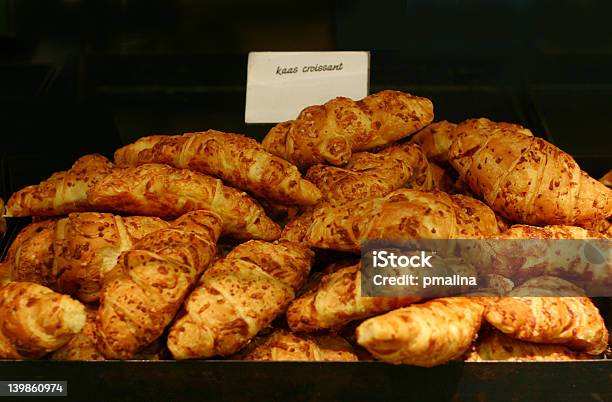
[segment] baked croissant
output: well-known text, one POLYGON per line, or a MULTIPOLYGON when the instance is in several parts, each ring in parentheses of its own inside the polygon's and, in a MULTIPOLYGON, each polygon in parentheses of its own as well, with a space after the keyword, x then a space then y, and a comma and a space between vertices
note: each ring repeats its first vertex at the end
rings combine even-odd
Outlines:
POLYGON ((259 241, 251 241, 238 246, 223 259, 215 263, 202 277, 198 286, 189 296, 185 303, 185 314, 176 321, 170 330, 168 337, 168 348, 175 359, 205 358, 216 356, 227 356, 237 352, 256 336, 258 332, 267 326, 283 311, 294 297, 295 290, 303 284, 307 277, 313 260, 313 252, 298 243, 282 242, 272 244, 259 241))
POLYGON ((592 225, 612 215, 612 190, 590 177, 580 169, 572 157, 541 138, 525 135, 520 129, 483 119, 472 119, 459 124, 455 132, 457 136, 449 151, 450 162, 470 188, 497 212, 512 221, 535 225, 592 225))
POLYGON ((539 227, 524 225, 515 225, 506 231, 489 239, 472 243, 474 250, 468 250, 464 253, 481 274, 500 274, 520 283, 530 278, 545 275, 558 277, 590 286, 612 286, 612 256, 604 236, 597 232, 578 227, 553 225, 544 227, 539 227), (591 253, 585 250, 587 242, 562 240, 590 239, 589 246, 593 252, 598 252, 602 258, 593 259, 591 253))
POLYGON ((318 285, 293 301, 287 311, 287 321, 291 330, 297 332, 312 332, 328 329, 338 329, 351 321, 368 317, 395 309, 416 302, 420 298, 411 296, 403 297, 361 297, 361 277, 360 264, 340 269, 330 274, 324 275, 318 285))
POLYGON ((266 216, 262 208, 249 196, 223 184, 221 180, 185 169, 177 169, 163 164, 146 164, 136 167, 117 169, 98 182, 89 192, 89 200, 95 207, 139 215, 149 215, 163 217, 176 217, 193 210, 208 209, 216 213, 222 218, 224 233, 239 239, 255 238, 269 240, 275 240, 280 234, 280 227, 266 216))
POLYGON ((422 304, 416 304, 365 320, 356 330, 358 344, 367 349, 376 359, 395 364, 407 364, 425 367, 432 367, 461 357, 469 348, 476 337, 482 321, 484 305, 477 300, 469 297, 438 298, 422 304))
POLYGON ((87 198, 87 191, 104 176, 112 171, 114 165, 106 158, 97 154, 80 157, 68 171, 55 173, 49 178, 36 185, 27 186, 13 194, 8 201, 6 207, 6 216, 13 217, 36 216, 49 216, 62 215, 71 212, 93 210, 87 198))
POLYGON ((459 195, 452 196, 438 191, 429 192, 407 189, 399 189, 383 197, 353 201, 337 206, 322 206, 303 217, 295 224, 289 223, 283 237, 301 238, 312 247, 345 251, 359 252, 362 241, 374 239, 396 240, 413 239, 447 239, 468 238, 491 235, 499 233, 498 223, 494 213, 484 204, 467 196, 459 195))
POLYGON ((357 361, 359 360, 355 352, 349 343, 341 337, 336 335, 321 335, 315 336, 299 335, 283 330, 277 330, 270 335, 264 342, 257 346, 246 355, 243 360, 284 361, 357 361))
POLYGON ((86 321, 81 331, 69 340, 67 343, 57 350, 50 356, 52 360, 65 361, 94 361, 105 360, 104 356, 100 352, 97 347, 95 334, 96 330, 96 317, 97 311, 87 307, 86 314, 86 321))
POLYGON ((475 361, 553 361, 576 360, 584 360, 592 358, 587 355, 573 351, 563 345, 539 344, 522 341, 511 337, 493 329, 489 329, 481 332, 476 343, 472 349, 466 356, 466 361, 474 362, 475 361))
POLYGON ((573 349, 594 355, 601 354, 608 346, 608 333, 604 321, 599 312, 588 297, 584 297, 576 287, 570 283, 561 279, 552 277, 539 277, 527 281, 509 293, 509 297, 500 298, 497 302, 489 305, 485 312, 485 318, 489 323, 502 332, 520 340, 538 343, 553 344, 563 344, 573 349))
POLYGON ((325 202, 331 204, 340 204, 350 201, 374 197, 381 197, 402 187, 429 190, 433 189, 433 177, 426 158, 418 146, 409 144, 391 146, 378 153, 361 152, 353 154, 346 165, 342 167, 319 165, 312 166, 306 174, 306 178, 311 181, 321 190, 325 202))
POLYGON ((236 187, 249 192, 259 197, 283 204, 314 205, 321 197, 320 191, 311 183, 303 178, 296 167, 283 159, 266 152, 258 142, 242 135, 210 130, 203 132, 185 134, 181 136, 154 136, 141 138, 136 142, 119 149, 115 154, 115 162, 122 166, 135 166, 147 163, 163 163, 179 168, 185 168, 215 176, 236 187))
POLYGON ((429 161, 430 160, 444 164, 448 163, 448 152, 451 145, 455 138, 455 134, 454 131, 457 125, 453 123, 452 123, 445 120, 433 123, 425 127, 410 138, 410 143, 419 145, 429 161))
POLYGON ((192 286, 214 257, 216 252, 216 243, 221 231, 221 218, 208 211, 202 210, 188 213, 175 220, 170 227, 151 233, 143 238, 129 251, 125 252, 120 256, 118 264, 106 275, 101 293, 97 324, 98 346, 105 358, 126 359, 130 358, 157 339, 172 320, 192 286))
POLYGON ((150 233, 160 229, 168 227, 168 223, 158 218, 141 216, 123 217, 107 213, 85 212, 71 214, 66 218, 58 220, 55 235, 55 243, 53 248, 55 257, 53 271, 58 291, 72 295, 85 302, 94 302, 98 300, 103 278, 116 264, 119 256, 124 252, 130 249, 139 240, 150 233))
POLYGON ((81 331, 86 319, 86 313, 83 305, 67 296, 59 294, 43 286, 27 282, 12 282, 0 288, 0 342, 0 359, 16 359, 39 358, 59 348, 70 340, 73 336, 81 331))
POLYGON ((340 165, 347 163, 353 151, 365 151, 388 144, 410 135, 433 121, 433 105, 430 100, 397 91, 387 90, 370 95, 359 101, 341 97, 333 99, 323 105, 311 106, 303 110, 296 120, 281 123, 272 128, 263 141, 263 147, 269 152, 285 159, 302 168, 321 163, 340 165))
POLYGON ((21 230, 12 243, 3 262, 0 265, 1 276, 0 280, 0 284, 15 281, 36 283, 52 289, 57 289, 57 282, 56 277, 53 271, 54 263, 54 244, 57 221, 50 219, 27 225, 24 229, 21 230))

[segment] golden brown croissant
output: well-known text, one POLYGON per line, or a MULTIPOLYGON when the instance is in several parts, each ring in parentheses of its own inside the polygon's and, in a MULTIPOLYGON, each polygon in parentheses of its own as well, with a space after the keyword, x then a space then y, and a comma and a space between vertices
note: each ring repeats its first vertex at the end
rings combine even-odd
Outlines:
POLYGON ((557 344, 564 344, 573 349, 594 355, 600 354, 607 348, 608 340, 608 333, 604 321, 599 312, 588 297, 581 296, 578 289, 570 283, 561 279, 552 277, 539 277, 527 281, 509 293, 509 297, 500 298, 497 302, 489 305, 485 312, 485 318, 489 323, 502 332, 520 340, 538 343, 557 344))
POLYGON ((467 250, 465 254, 481 274, 498 274, 512 279, 520 283, 530 278, 545 275, 551 275, 588 285, 608 286, 612 285, 612 273, 610 269, 610 262, 603 264, 598 260, 593 260, 588 253, 584 253, 585 242, 552 241, 556 240, 568 240, 593 239, 590 243, 593 251, 599 250, 603 258, 610 258, 609 252, 606 256, 607 243, 601 241, 606 237, 597 232, 578 227, 554 225, 539 227, 524 225, 515 225, 500 234, 470 245, 473 249, 467 250), (516 241, 524 239, 530 241, 516 241))
POLYGON ((574 360, 581 360, 590 359, 591 357, 585 354, 575 352, 562 345, 539 344, 522 341, 511 337, 493 329, 489 329, 481 332, 476 343, 466 356, 466 361, 551 361, 574 360))
POLYGON ((433 177, 426 158, 417 145, 403 144, 390 147, 378 153, 361 152, 353 154, 346 165, 342 167, 319 165, 312 166, 307 173, 306 178, 314 183, 322 192, 324 196, 324 201, 330 204, 340 204, 350 201, 374 197, 382 197, 393 191, 402 187, 429 190, 433 189, 433 177))
POLYGON ((185 303, 185 314, 174 323, 168 335, 168 347, 175 359, 202 358, 217 356, 228 356, 238 351, 244 346, 283 311, 294 297, 295 290, 304 283, 312 264, 313 254, 309 249, 297 243, 283 242, 272 244, 259 241, 251 241, 238 246, 223 259, 215 263, 202 277, 198 286, 189 296, 185 303))
POLYGON ((6 216, 16 217, 31 216, 48 216, 61 215, 71 212, 93 210, 87 198, 87 191, 104 176, 112 171, 113 165, 109 160, 99 154, 85 155, 77 160, 68 171, 56 173, 39 184, 28 186, 14 193, 7 202, 6 211, 6 216))
POLYGON ((357 361, 358 358, 350 344, 346 340, 339 336, 335 335, 320 335, 316 336, 298 335, 282 330, 276 330, 262 343, 249 352, 244 358, 244 360, 287 361, 357 361))
POLYGON ((361 279, 360 264, 352 266, 340 269, 330 274, 324 275, 318 285, 292 302, 287 311, 287 321, 292 331, 301 332, 312 332, 327 329, 337 329, 351 321, 368 317, 395 309, 420 300, 416 297, 361 297, 361 279))
POLYGON ((357 342, 371 353, 376 359, 395 364, 407 364, 426 367, 432 367, 461 357, 470 347, 477 334, 481 324, 484 307, 478 300, 468 297, 439 298, 422 304, 416 304, 365 320, 356 330, 357 342))
POLYGON ((449 152, 450 163, 459 172, 460 176, 478 196, 482 197, 496 212, 513 221, 536 225, 592 225, 612 215, 612 190, 590 177, 580 169, 572 157, 541 138, 525 135, 520 130, 484 119, 473 119, 459 124, 455 131, 457 136, 449 152))
POLYGON ((181 136, 154 136, 141 138, 136 142, 119 149, 115 154, 115 161, 118 165, 135 166, 147 163, 163 163, 179 168, 185 168, 215 176, 236 187, 271 201, 289 205, 314 205, 321 197, 321 193, 312 183, 303 179, 297 167, 284 160, 265 151, 257 141, 239 134, 225 133, 213 130, 202 132, 185 134, 181 136))
POLYGON ((316 209, 310 214, 300 217, 297 223, 289 223, 282 238, 302 238, 304 242, 313 247, 345 251, 359 252, 362 241, 374 239, 396 240, 413 239, 446 239, 469 238, 500 233, 494 212, 484 204, 467 196, 459 195, 452 196, 438 191, 429 192, 407 189, 399 189, 383 197, 353 201, 337 206, 323 206, 316 209))
POLYGON ((204 210, 187 213, 174 221, 169 228, 161 229, 144 237, 129 251, 122 254, 116 267, 106 275, 101 293, 97 323, 98 347, 106 358, 129 359, 157 339, 172 320, 192 286, 214 257, 216 252, 216 243, 221 231, 221 219, 215 214, 204 210))
POLYGON ((39 358, 59 348, 70 340, 73 336, 81 331, 86 319, 86 313, 83 305, 67 296, 56 293, 45 287, 37 284, 26 282, 13 282, 0 287, 0 341, 0 358, 9 359, 39 358))
POLYGON ((0 265, 0 270, 2 273, 0 280, 0 284, 13 281, 36 283, 53 289, 57 289, 57 282, 56 277, 53 271, 54 261, 54 246, 57 221, 51 219, 30 224, 20 231, 12 243, 3 262, 0 265))
POLYGON ((455 138, 454 131, 457 125, 453 123, 452 123, 445 120, 433 123, 427 126, 418 132, 412 137, 410 139, 410 144, 419 144, 428 159, 437 162, 444 164, 448 163, 448 152, 451 145, 455 138))
POLYGON ((132 248, 135 243, 146 235, 157 230, 168 227, 168 223, 158 218, 141 216, 123 217, 107 213, 83 212, 85 213, 73 213, 57 222, 54 250, 55 258, 53 272, 57 282, 57 289, 63 293, 70 294, 85 302, 93 302, 98 300, 103 276, 114 267, 120 254, 132 248))
POLYGON ((96 328, 96 319, 97 310, 87 308, 86 313, 86 321, 81 331, 73 337, 67 343, 57 350, 50 356, 52 360, 69 361, 90 361, 105 360, 104 356, 100 352, 97 347, 95 334, 96 328))
POLYGON ((329 163, 335 165, 342 165, 347 163, 353 151, 365 151, 388 144, 410 135, 433 121, 433 106, 430 100, 397 91, 387 90, 370 95, 359 101, 341 97, 333 99, 323 105, 311 106, 303 110, 296 120, 279 124, 271 129, 263 141, 264 149, 301 167, 307 167, 317 163, 329 163))
POLYGON ((119 168, 99 181, 89 192, 89 201, 97 207, 139 215, 149 215, 163 217, 176 217, 193 210, 208 209, 216 213, 222 218, 224 233, 240 239, 257 238, 267 240, 275 240, 280 234, 280 227, 266 216, 262 208, 249 196, 223 184, 221 180, 185 169, 177 169, 163 164, 146 164, 137 167, 119 168))

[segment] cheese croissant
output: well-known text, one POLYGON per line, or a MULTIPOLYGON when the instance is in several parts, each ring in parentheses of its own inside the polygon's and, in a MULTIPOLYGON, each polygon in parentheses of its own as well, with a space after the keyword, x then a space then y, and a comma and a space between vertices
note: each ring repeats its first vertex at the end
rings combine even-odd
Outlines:
POLYGON ((160 229, 168 227, 168 223, 158 218, 142 216, 123 217, 107 213, 85 212, 83 213, 73 213, 57 222, 53 252, 55 257, 53 270, 58 290, 76 297, 80 300, 86 302, 94 302, 98 300, 103 278, 116 264, 121 253, 130 249, 139 240, 148 234, 160 229))
POLYGON ((371 353, 376 359, 395 364, 407 364, 425 367, 430 367, 442 364, 460 357, 468 350, 476 337, 481 324, 484 308, 484 304, 471 297, 453 297, 436 299, 422 304, 416 304, 365 320, 356 330, 357 342, 371 353))
POLYGON ((454 131, 457 125, 453 123, 452 123, 445 120, 433 123, 425 127, 410 138, 410 143, 420 145, 422 150, 428 159, 439 163, 446 164, 448 161, 448 152, 451 145, 455 138, 454 131))
POLYGON ((327 163, 339 166, 347 163, 353 151, 365 151, 391 143, 412 134, 433 121, 433 106, 430 100, 397 91, 387 90, 370 95, 359 101, 341 97, 333 99, 323 105, 311 106, 303 110, 297 119, 279 124, 272 128, 263 141, 263 147, 269 152, 285 159, 303 168, 319 163, 327 163))
POLYGON ((96 317, 97 311, 87 307, 86 314, 86 321, 81 331, 69 340, 70 341, 54 352, 51 356, 51 360, 68 361, 93 361, 106 360, 99 350, 96 343, 96 317))
POLYGON ((496 302, 489 305, 485 312, 485 318, 489 323, 502 332, 518 339, 531 342, 550 344, 563 344, 573 349, 594 355, 602 353, 608 346, 608 333, 604 321, 599 312, 589 298, 581 295, 574 285, 561 279, 552 277, 539 277, 530 280, 511 291, 508 297, 501 298, 496 302))
POLYGON ((467 196, 457 195, 452 196, 438 191, 428 192, 409 189, 399 189, 383 197, 354 201, 336 206, 321 206, 300 219, 297 224, 288 224, 284 237, 302 238, 304 242, 313 247, 343 251, 359 252, 362 241, 374 239, 396 240, 413 239, 445 239, 468 238, 499 233, 498 223, 494 213, 484 204, 467 196))
POLYGON ((16 359, 39 358, 59 348, 68 342, 73 336, 81 331, 86 319, 86 313, 83 305, 67 296, 55 292, 43 286, 27 282, 12 282, 0 288, 0 353, 0 359, 16 359))
POLYGON ((162 164, 146 164, 137 167, 119 168, 96 184, 89 192, 89 199, 92 204, 103 209, 118 211, 139 215, 149 215, 163 217, 176 217, 193 210, 208 209, 216 213, 222 218, 224 233, 239 239, 255 238, 269 240, 275 240, 280 234, 280 227, 267 217, 261 206, 246 194, 224 185, 221 180, 185 169, 178 169, 162 164))
POLYGON ((324 275, 318 285, 292 302, 287 311, 287 321, 291 330, 297 332, 312 332, 328 329, 337 329, 351 321, 368 317, 395 309, 420 300, 416 297, 361 297, 361 279, 360 264, 352 266, 340 269, 330 274, 324 275))
POLYGON ((355 352, 349 343, 341 337, 336 335, 321 335, 315 336, 299 335, 283 330, 277 330, 270 335, 264 342, 257 346, 246 355, 243 360, 276 361, 357 361, 359 360, 355 352))
POLYGON ((324 201, 330 204, 340 204, 355 200, 383 196, 402 187, 429 190, 433 189, 433 176, 426 158, 418 146, 407 144, 392 146, 378 153, 362 152, 353 154, 346 165, 342 167, 319 165, 312 166, 307 173, 306 178, 311 181, 320 189, 324 196, 324 201))
POLYGON ((268 200, 288 205, 313 205, 320 199, 321 193, 312 183, 303 179, 297 167, 284 160, 265 151, 257 141, 239 134, 225 133, 213 130, 202 132, 185 134, 181 136, 152 136, 143 138, 118 150, 115 154, 115 162, 122 166, 135 166, 147 163, 163 163, 179 168, 185 168, 215 176, 236 187, 268 200))
POLYGON ((572 157, 541 138, 526 135, 518 129, 484 119, 472 119, 459 124, 455 132, 457 137, 449 151, 450 162, 470 188, 497 212, 512 221, 535 225, 592 225, 612 215, 612 190, 589 176, 581 170, 572 157))
POLYGON ((57 279, 53 271, 54 265, 54 246, 57 221, 50 219, 27 225, 24 229, 21 230, 12 243, 3 262, 0 265, 1 276, 0 279, 0 284, 13 281, 36 283, 57 290, 57 279))
POLYGON ((68 171, 55 173, 49 178, 36 185, 27 186, 13 194, 8 201, 6 207, 6 216, 13 217, 36 216, 50 216, 61 215, 71 212, 93 210, 87 198, 87 191, 104 176, 112 171, 113 165, 107 158, 97 154, 83 156, 77 160, 68 171))
POLYGON ((221 231, 221 220, 216 214, 204 210, 187 213, 174 221, 171 226, 151 233, 143 238, 129 251, 122 254, 116 267, 106 275, 101 293, 97 323, 98 347, 106 358, 125 359, 134 357, 137 353, 157 339, 171 322, 189 291, 216 254, 216 243, 221 231))
POLYGON ((577 227, 554 225, 540 227, 525 225, 515 225, 500 234, 473 244, 474 249, 465 252, 481 274, 499 274, 521 283, 530 278, 545 275, 556 276, 590 286, 612 286, 612 256, 609 243, 601 233, 577 227), (597 252, 601 258, 593 259, 591 254, 597 252), (591 239, 589 243, 578 241, 563 241, 591 239), (593 253, 584 250, 588 246, 593 253))
POLYGON ((480 334, 474 347, 466 354, 466 361, 553 361, 576 360, 584 360, 592 358, 585 354, 575 352, 562 345, 543 344, 539 344, 522 341, 511 337, 493 329, 490 329, 480 334))
POLYGON ((223 259, 215 263, 202 277, 198 286, 189 296, 185 303, 185 314, 174 323, 168 335, 168 348, 176 359, 205 358, 216 356, 227 356, 237 352, 254 338, 258 332, 267 326, 283 311, 294 297, 295 291, 305 282, 313 260, 313 252, 298 243, 282 242, 272 244, 259 241, 251 241, 238 246, 223 259))

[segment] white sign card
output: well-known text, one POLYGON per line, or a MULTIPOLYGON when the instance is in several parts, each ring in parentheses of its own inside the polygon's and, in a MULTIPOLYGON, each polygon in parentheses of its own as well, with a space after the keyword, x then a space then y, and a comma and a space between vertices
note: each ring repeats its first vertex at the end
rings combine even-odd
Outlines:
POLYGON ((250 52, 248 60, 247 88, 245 114, 245 123, 275 123, 295 119, 301 110, 308 106, 322 104, 335 97, 342 96, 357 100, 368 96, 369 76, 369 52, 361 51, 334 51, 330 52, 250 52))

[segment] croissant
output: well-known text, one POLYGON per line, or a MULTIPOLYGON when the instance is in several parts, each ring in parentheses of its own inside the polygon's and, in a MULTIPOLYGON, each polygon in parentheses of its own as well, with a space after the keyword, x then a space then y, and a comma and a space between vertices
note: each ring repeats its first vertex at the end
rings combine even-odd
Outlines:
POLYGON ((282 242, 272 244, 259 241, 251 241, 238 246, 223 259, 215 263, 202 277, 198 286, 189 296, 185 303, 185 314, 174 323, 168 335, 168 348, 176 359, 205 358, 216 356, 227 356, 237 352, 256 336, 258 332, 267 326, 283 311, 294 297, 294 293, 305 281, 313 261, 313 252, 298 243, 282 242))
POLYGON ((590 177, 580 169, 572 157, 541 138, 525 135, 521 130, 484 119, 474 119, 459 124, 455 132, 457 136, 449 151, 450 164, 458 171, 460 176, 478 196, 482 197, 492 209, 512 221, 535 225, 592 225, 612 215, 612 190, 590 177))
POLYGON ((420 300, 416 297, 361 297, 361 279, 360 264, 352 266, 340 269, 330 274, 324 275, 317 286, 293 301, 287 311, 287 321, 291 330, 297 332, 312 332, 327 329, 337 329, 351 321, 368 317, 395 309, 420 300))
POLYGON ((367 198, 384 196, 393 191, 402 187, 429 190, 433 189, 433 177, 426 158, 418 146, 407 144, 392 146, 376 154, 367 152, 354 153, 344 167, 338 167, 323 165, 316 165, 311 167, 306 174, 306 178, 314 183, 324 195, 325 202, 332 204, 340 204, 350 201, 367 198))
POLYGON ((63 293, 70 294, 85 302, 94 302, 98 300, 101 287, 102 278, 116 265, 118 257, 124 252, 130 249, 139 240, 148 234, 160 229, 168 227, 168 223, 158 218, 141 216, 123 217, 107 213, 83 212, 85 213, 73 213, 57 222, 54 250, 55 259, 53 272, 57 282, 57 289, 63 293))
POLYGON ((298 223, 288 224, 283 237, 302 238, 309 246, 342 251, 359 252, 362 241, 374 239, 396 240, 411 239, 449 239, 477 237, 499 233, 498 223, 494 213, 484 204, 467 196, 457 195, 452 196, 438 191, 429 192, 407 189, 399 189, 383 197, 353 201, 337 206, 323 206, 316 209, 310 214, 299 218, 298 223))
POLYGON ((221 231, 221 220, 216 214, 203 210, 188 213, 175 220, 170 227, 158 230, 145 236, 128 251, 122 254, 117 265, 105 277, 100 299, 100 306, 96 324, 98 339, 98 348, 106 358, 123 359, 132 358, 140 351, 159 337, 172 320, 192 286, 214 257, 216 252, 216 243, 221 231))
POLYGON ((600 354, 607 348, 608 340, 608 333, 601 315, 589 298, 582 296, 580 291, 572 284, 559 278, 549 277, 539 277, 527 281, 509 293, 509 297, 500 298, 497 302, 489 305, 485 312, 485 318, 489 323, 502 332, 520 340, 538 343, 553 344, 563 344, 573 349, 594 355, 600 354))
POLYGON ((62 215, 71 212, 93 210, 87 198, 87 191, 104 176, 112 171, 113 165, 109 160, 99 154, 85 155, 77 160, 68 171, 55 173, 51 177, 36 185, 27 186, 13 194, 8 201, 6 207, 6 216, 13 217, 36 216, 47 216, 62 215))
POLYGON ((467 353, 466 360, 471 362, 478 361, 552 361, 575 360, 582 360, 591 359, 588 355, 575 352, 562 345, 538 344, 522 341, 506 335, 496 330, 487 330, 480 334, 478 340, 472 350, 467 353))
POLYGON ((451 145, 455 139, 455 135, 454 131, 457 125, 453 123, 443 120, 429 125, 422 129, 410 138, 409 144, 418 144, 429 160, 444 164, 448 163, 448 152, 451 145))
POLYGON ((433 121, 433 106, 430 100, 397 91, 387 90, 370 95, 359 101, 341 97, 333 99, 323 105, 311 106, 303 110, 296 120, 279 124, 272 128, 262 142, 264 149, 295 164, 299 167, 305 168, 318 163, 327 163, 339 166, 347 163, 353 151, 365 151, 388 144, 410 135, 433 121))
POLYGON ((468 250, 465 254, 480 273, 498 274, 512 279, 520 283, 530 278, 544 275, 555 276, 590 286, 612 286, 612 272, 610 268, 611 256, 604 236, 599 233, 578 227, 553 225, 544 227, 539 227, 524 225, 515 225, 501 234, 494 236, 489 240, 483 240, 473 243, 474 249, 468 250), (553 240, 592 239, 589 245, 594 252, 598 250, 607 263, 591 258, 590 253, 584 252, 585 242, 573 241, 555 241, 553 240))
POLYGON ((191 133, 180 136, 154 136, 141 138, 136 142, 119 149, 115 154, 115 161, 118 165, 135 166, 147 163, 163 163, 179 168, 185 168, 215 176, 236 187, 271 201, 291 205, 314 205, 321 197, 321 193, 313 184, 303 178, 296 167, 283 159, 266 152, 258 142, 250 138, 237 134, 225 133, 213 130, 209 130, 205 132, 191 133))
POLYGON ((2 319, 0 323, 0 359, 16 359, 39 358, 59 348, 68 342, 73 336, 81 331, 86 319, 86 313, 83 305, 67 296, 59 294, 43 286, 27 282, 12 282, 0 288, 0 315, 2 319))
POLYGON ((355 352, 349 343, 341 337, 336 335, 323 335, 315 336, 297 335, 287 331, 281 330, 277 330, 267 337, 265 341, 249 352, 244 358, 244 360, 276 361, 357 361, 359 360, 355 352))
POLYGON ((55 233, 57 221, 53 220, 46 220, 30 224, 20 231, 12 243, 3 262, 0 265, 0 284, 13 281, 26 282, 33 282, 53 289, 57 289, 57 282, 53 271, 54 257, 53 259, 55 233))
POLYGON ((177 169, 163 164, 147 164, 136 167, 117 169, 96 184, 89 192, 89 201, 97 207, 139 215, 150 215, 162 217, 175 217, 194 210, 209 209, 222 217, 224 233, 240 239, 258 238, 268 240, 275 240, 280 234, 280 227, 266 216, 262 208, 249 196, 223 184, 221 180, 185 169, 177 169))
POLYGON ((95 336, 96 326, 95 320, 97 311, 88 307, 86 310, 86 321, 81 331, 73 337, 64 345, 58 349, 50 356, 52 360, 65 361, 93 361, 106 360, 98 349, 95 336))
POLYGON ((477 300, 467 297, 438 298, 422 304, 416 304, 395 310, 380 316, 369 319, 360 324, 356 331, 358 344, 367 349, 376 359, 395 364, 407 364, 425 367, 430 367, 442 364, 460 357, 469 349, 478 332, 481 325, 484 305, 477 300))

